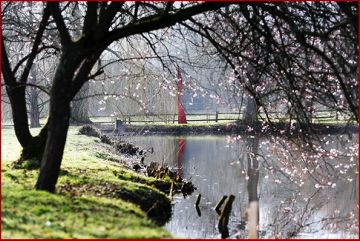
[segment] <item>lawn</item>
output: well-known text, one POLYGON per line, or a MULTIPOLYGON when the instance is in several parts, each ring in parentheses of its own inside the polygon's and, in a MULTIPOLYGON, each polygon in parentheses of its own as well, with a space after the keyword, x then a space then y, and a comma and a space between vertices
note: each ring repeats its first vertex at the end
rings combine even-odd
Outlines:
MULTIPOLYGON (((78 128, 70 127, 64 154, 61 174, 58 182, 56 194, 33 190, 39 170, 17 169, 13 168, 12 164, 19 156, 21 148, 15 137, 13 129, 2 129, 1 145, 2 174, 1 178, 2 184, 2 238, 164 238, 172 236, 160 226, 170 217, 171 208, 170 199, 156 187, 157 180, 137 174, 127 169, 120 156, 114 154, 109 146, 99 142, 98 138, 78 135, 78 128)), ((32 129, 33 134, 40 129, 32 129)))

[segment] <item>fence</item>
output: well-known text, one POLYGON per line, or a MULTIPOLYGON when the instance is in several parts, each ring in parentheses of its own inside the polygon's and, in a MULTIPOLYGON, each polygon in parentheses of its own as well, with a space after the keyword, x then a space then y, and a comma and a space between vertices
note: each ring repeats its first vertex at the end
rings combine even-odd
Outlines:
MULTIPOLYGON (((124 115, 120 118, 123 122, 128 124, 135 123, 155 123, 159 122, 164 123, 177 123, 178 119, 178 114, 148 114, 146 115, 124 115)), ((187 122, 205 122, 207 123, 212 122, 231 121, 238 120, 242 118, 242 114, 238 113, 222 113, 217 112, 213 113, 192 113, 186 114, 187 122)))

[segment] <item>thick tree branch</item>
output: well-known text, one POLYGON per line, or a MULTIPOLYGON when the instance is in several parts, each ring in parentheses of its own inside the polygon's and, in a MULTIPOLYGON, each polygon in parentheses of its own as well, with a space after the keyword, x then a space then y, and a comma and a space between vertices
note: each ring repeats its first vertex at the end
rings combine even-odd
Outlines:
POLYGON ((75 97, 77 93, 81 88, 84 83, 90 79, 89 74, 91 71, 94 65, 100 56, 102 52, 101 50, 98 51, 94 53, 83 61, 74 79, 71 84, 70 92, 68 96, 69 100, 71 100, 75 97))
POLYGON ((70 35, 68 30, 66 26, 62 14, 61 16, 61 11, 59 7, 59 2, 48 2, 47 5, 48 6, 50 10, 59 32, 61 42, 63 47, 65 47, 65 48, 72 44, 71 36, 70 35))
MULTIPOLYGON (((15 89, 17 88, 29 86, 30 87, 34 87, 40 90, 48 95, 50 95, 50 90, 48 89, 44 86, 39 85, 30 83, 20 83, 22 84, 17 84, 17 86, 13 88, 15 89)), ((1 84, 1 86, 7 86, 6 82, 5 84, 1 84)))
POLYGON ((86 15, 84 20, 83 33, 86 36, 96 27, 97 23, 97 13, 98 3, 96 2, 87 2, 87 10, 86 15))
POLYGON ((101 13, 99 17, 99 24, 97 29, 97 33, 96 35, 97 39, 101 38, 109 29, 111 26, 112 22, 115 17, 115 16, 124 4, 126 2, 112 2, 107 6, 106 10, 101 13))
POLYGON ((4 79, 5 84, 8 86, 15 86, 16 84, 16 79, 10 65, 9 59, 6 50, 5 45, 3 39, 3 35, 2 37, 2 72, 4 79))
POLYGON ((358 6, 356 3, 357 2, 337 2, 338 5, 342 12, 344 12, 351 21, 351 23, 357 33, 358 33, 358 6), (351 7, 354 7, 357 11, 355 12, 352 11, 351 7))
POLYGON ((119 39, 133 35, 152 31, 171 26, 175 24, 186 20, 193 16, 207 11, 216 10, 220 8, 229 4, 229 3, 220 2, 222 3, 214 2, 207 2, 179 10, 174 13, 168 13, 167 15, 163 15, 163 13, 156 14, 151 16, 145 17, 127 25, 123 27, 112 31, 104 37, 102 44, 108 45, 114 41, 119 39))
POLYGON ((139 2, 135 2, 134 14, 133 15, 133 20, 136 21, 138 16, 139 2))
POLYGON ((163 14, 166 15, 168 12, 169 14, 169 12, 171 9, 174 3, 173 1, 169 1, 169 3, 168 1, 163 14))

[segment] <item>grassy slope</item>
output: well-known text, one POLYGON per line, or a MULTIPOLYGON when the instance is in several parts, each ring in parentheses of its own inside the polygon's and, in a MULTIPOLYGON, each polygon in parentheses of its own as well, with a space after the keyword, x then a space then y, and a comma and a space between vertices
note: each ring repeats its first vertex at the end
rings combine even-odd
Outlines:
POLYGON ((159 201, 166 205, 170 203, 163 193, 147 185, 151 185, 156 180, 140 176, 123 168, 116 155, 111 154, 105 145, 98 143, 95 138, 77 135, 77 128, 70 128, 62 165, 63 170, 58 182, 58 194, 52 194, 32 190, 39 172, 12 168, 9 164, 18 158, 21 149, 14 135, 13 129, 2 129, 2 136, 2 221, 2 238, 9 238, 106 238, 158 238, 171 237, 168 233, 151 221, 145 213, 154 203, 159 201))

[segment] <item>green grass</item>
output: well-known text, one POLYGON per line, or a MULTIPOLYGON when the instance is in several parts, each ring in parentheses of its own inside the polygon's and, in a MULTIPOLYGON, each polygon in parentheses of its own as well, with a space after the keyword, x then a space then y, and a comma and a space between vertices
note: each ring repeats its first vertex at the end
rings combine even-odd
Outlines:
POLYGON ((75 198, 47 193, 41 191, 25 190, 19 186, 7 186, 3 188, 2 205, 2 237, 5 238, 109 238, 153 238, 168 237, 168 234, 146 218, 143 212, 136 206, 120 200, 111 200, 106 198, 87 196, 75 198))
MULTIPOLYGON (((170 216, 171 207, 169 198, 162 192, 155 187, 158 180, 139 175, 125 168, 119 156, 112 153, 110 147, 99 142, 97 138, 77 135, 78 128, 70 128, 63 159, 62 170, 57 187, 57 195, 33 190, 38 174, 38 170, 14 169, 11 165, 19 156, 21 149, 14 135, 13 129, 2 129, 2 238, 161 238, 170 237, 170 234, 158 225, 164 223, 170 216)), ((39 132, 35 128, 32 133, 39 132)))

